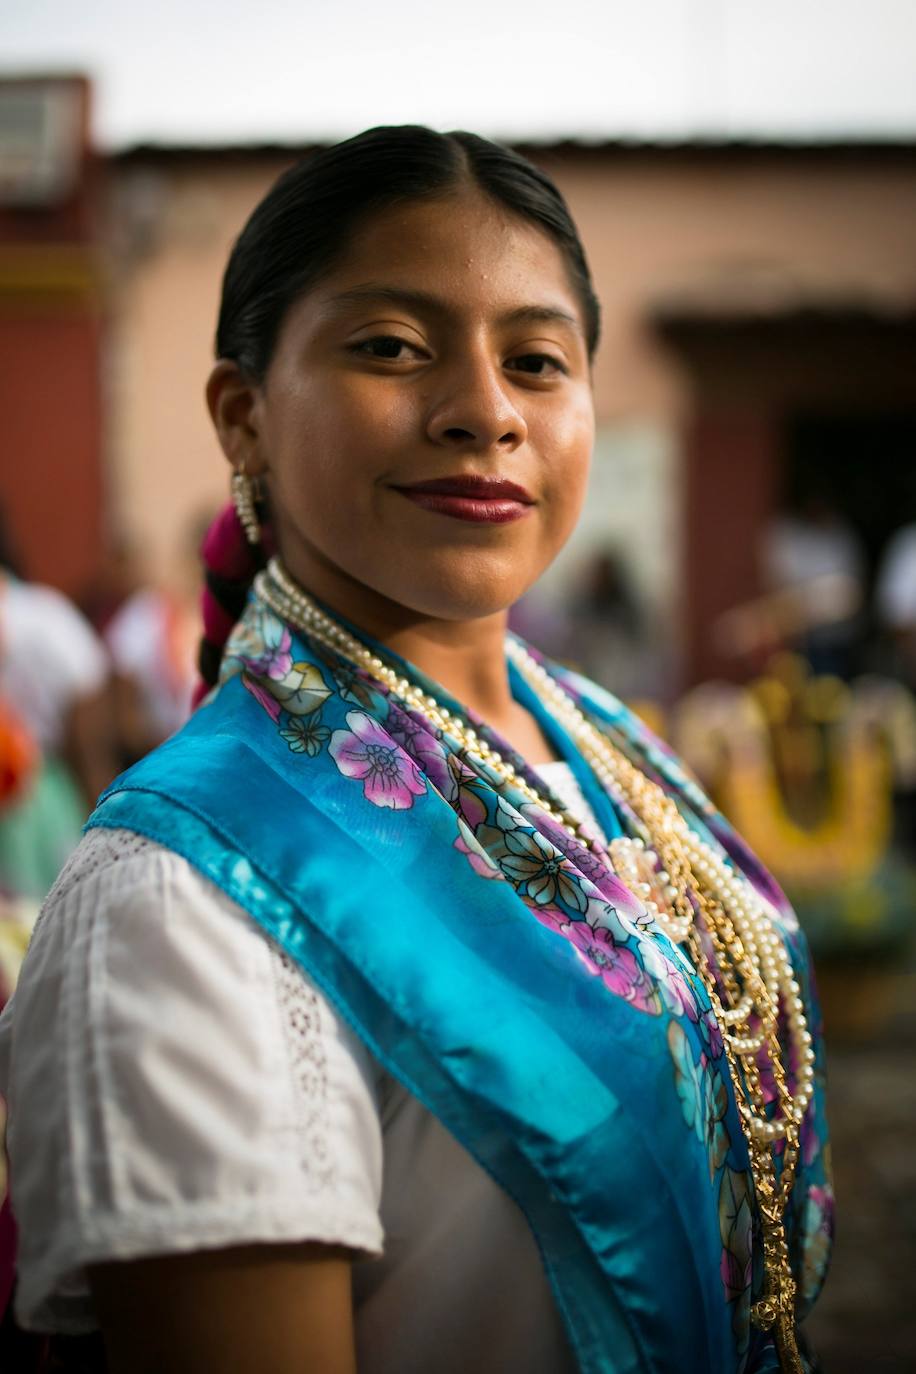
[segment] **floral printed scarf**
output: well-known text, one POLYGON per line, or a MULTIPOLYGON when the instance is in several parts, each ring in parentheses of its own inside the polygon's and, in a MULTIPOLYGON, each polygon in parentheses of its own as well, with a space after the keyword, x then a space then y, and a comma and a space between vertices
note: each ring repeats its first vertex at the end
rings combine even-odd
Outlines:
MULTIPOLYGON (((678 1369, 683 1374, 776 1370, 771 1339, 750 1327, 749 1310, 763 1277, 751 1176, 720 1035, 704 986, 686 959, 599 855, 571 837, 542 810, 356 668, 304 641, 253 598, 226 649, 221 682, 181 732, 115 782, 88 823, 142 832, 178 852, 240 904, 314 978, 384 1066, 428 1107, 523 1209, 537 1242, 580 1369, 586 1374, 678 1369)), ((671 754, 613 697, 573 673, 546 665, 590 719, 673 797, 689 822, 744 872, 773 907, 773 922, 789 948, 815 1033, 817 1014, 805 943, 784 897, 671 754)), ((802 1155, 787 1224, 803 1316, 823 1283, 833 1230, 819 1037, 817 1087, 802 1129, 802 1155)), ((627 808, 602 790, 569 739, 519 678, 513 688, 578 776, 605 837, 629 833, 627 808)), ((472 717, 472 723, 543 795, 546 785, 508 745, 472 717)), ((406 664, 402 669, 453 711, 461 708, 406 664)))

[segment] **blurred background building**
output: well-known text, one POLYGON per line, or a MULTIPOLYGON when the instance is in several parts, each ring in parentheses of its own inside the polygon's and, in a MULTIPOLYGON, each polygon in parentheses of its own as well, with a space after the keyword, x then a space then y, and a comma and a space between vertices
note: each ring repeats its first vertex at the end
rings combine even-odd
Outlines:
MULTIPOLYGON (((566 193, 589 250, 606 325, 595 377, 599 429, 593 483, 583 528, 540 592, 544 615, 567 601, 590 558, 614 551, 655 640, 667 647, 641 690, 667 697, 711 675, 742 676, 747 671, 722 633, 721 616, 773 588, 767 546, 777 520, 811 512, 853 524, 861 545, 860 574, 866 601, 891 535, 916 514, 916 143, 743 143, 707 140, 672 144, 613 142, 527 146, 566 193)), ((115 550, 142 549, 149 576, 162 577, 180 553, 182 534, 224 495, 226 478, 202 401, 223 265, 231 242, 266 187, 303 148, 159 146, 95 155, 87 143, 89 84, 72 79, 3 82, 0 103, 4 147, 0 186, 0 321, 7 459, 0 470, 0 494, 31 576, 81 596, 115 550)))
MULTIPOLYGON (((104 81, 19 66, 0 82, 0 504, 19 573, 75 599, 95 628, 112 667, 109 707, 119 761, 135 758, 183 718, 196 628, 194 547, 202 519, 226 498, 227 474, 202 403, 228 246, 271 181, 297 156, 349 129, 320 103, 321 55, 346 99, 364 83, 369 122, 417 120, 503 134, 555 176, 583 233, 605 319, 595 378, 598 432, 590 495, 578 535, 516 614, 520 629, 635 703, 677 746, 791 893, 814 945, 828 1023, 840 1228, 834 1271, 812 1325, 828 1374, 901 1373, 916 1362, 916 1151, 916 955, 916 26, 899 0, 878 0, 865 18, 843 0, 796 38, 783 0, 752 20, 747 6, 655 0, 639 18, 640 47, 609 42, 611 19, 594 17, 604 48, 561 25, 538 29, 542 63, 533 82, 530 39, 476 16, 477 29, 448 36, 453 58, 493 87, 516 56, 502 115, 479 115, 484 89, 438 107, 431 92, 441 52, 416 40, 413 94, 389 95, 395 42, 366 11, 367 35, 331 42, 328 17, 313 16, 306 47, 268 53, 253 29, 245 80, 207 101, 220 60, 235 74, 226 26, 210 30, 207 54, 170 46, 143 21, 158 81, 110 96, 120 59, 97 23, 85 45, 47 42, 43 51, 107 51, 104 81), (563 58, 602 99, 546 109, 544 93, 560 89, 563 58), (648 14, 663 9, 681 28, 653 34, 648 14), (103 137, 92 106, 107 100, 103 137), (747 54, 751 23, 760 61, 747 54), (193 119, 187 90, 200 85, 193 119)), ((14 968, 21 944, 0 918, 0 967, 14 968)), ((0 717, 0 740, 25 774, 29 761, 0 717)))

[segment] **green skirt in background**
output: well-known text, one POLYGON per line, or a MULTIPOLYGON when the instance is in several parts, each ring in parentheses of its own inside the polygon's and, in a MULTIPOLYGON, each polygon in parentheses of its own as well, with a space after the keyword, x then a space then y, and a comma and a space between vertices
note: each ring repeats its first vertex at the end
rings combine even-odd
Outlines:
POLYGON ((45 758, 28 792, 22 800, 0 810, 0 893, 8 896, 42 901, 67 858, 79 840, 86 815, 84 801, 67 767, 57 758, 45 758))

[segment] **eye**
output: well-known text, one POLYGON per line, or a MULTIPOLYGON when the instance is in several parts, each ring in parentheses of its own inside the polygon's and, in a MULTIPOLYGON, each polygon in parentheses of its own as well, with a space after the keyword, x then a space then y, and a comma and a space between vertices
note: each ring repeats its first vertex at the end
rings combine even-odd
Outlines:
POLYGON ((358 342, 350 346, 351 351, 361 356, 387 361, 413 361, 424 355, 418 346, 411 344, 399 337, 390 335, 378 335, 358 342))
POLYGON ((566 375, 567 369, 561 361, 552 355, 541 353, 532 353, 518 356, 509 360, 506 365, 510 370, 522 372, 535 377, 545 379, 558 375, 566 375))

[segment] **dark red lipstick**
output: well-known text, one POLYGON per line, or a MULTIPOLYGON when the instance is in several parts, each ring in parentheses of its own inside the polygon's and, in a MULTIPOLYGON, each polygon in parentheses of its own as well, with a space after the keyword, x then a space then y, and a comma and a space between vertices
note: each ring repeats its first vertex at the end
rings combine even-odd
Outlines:
POLYGON ((502 479, 471 474, 461 474, 395 487, 401 494, 423 508, 432 512, 475 523, 507 523, 523 517, 534 504, 532 496, 518 484, 502 479))

